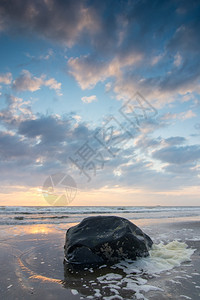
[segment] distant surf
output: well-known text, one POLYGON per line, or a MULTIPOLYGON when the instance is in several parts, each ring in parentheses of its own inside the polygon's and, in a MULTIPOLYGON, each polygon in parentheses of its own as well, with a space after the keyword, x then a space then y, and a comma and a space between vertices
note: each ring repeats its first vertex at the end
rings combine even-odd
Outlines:
POLYGON ((122 206, 118 207, 114 206, 108 206, 104 207, 96 206, 85 206, 77 207, 70 206, 58 207, 54 206, 42 207, 35 206, 28 207, 6 206, 0 206, 0 225, 10 225, 37 224, 54 224, 67 223, 78 222, 84 218, 88 216, 95 215, 116 215, 131 219, 139 220, 140 219, 160 219, 171 218, 192 217, 196 217, 200 216, 200 206, 196 207, 191 206, 189 207, 179 207, 175 206, 171 207, 167 206, 149 206, 151 207, 143 206, 139 207, 133 206, 122 206))

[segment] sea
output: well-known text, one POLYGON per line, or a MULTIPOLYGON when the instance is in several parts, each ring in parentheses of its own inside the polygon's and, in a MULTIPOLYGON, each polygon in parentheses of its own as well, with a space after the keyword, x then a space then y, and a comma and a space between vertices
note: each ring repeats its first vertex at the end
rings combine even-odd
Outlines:
POLYGON ((163 219, 186 218, 190 219, 200 217, 200 206, 170 206, 150 206, 146 207, 142 206, 141 207, 131 206, 108 206, 104 207, 98 206, 65 206, 61 207, 51 206, 42 207, 32 206, 22 206, 24 207, 16 206, 0 206, 0 225, 16 225, 49 224, 76 223, 80 222, 84 218, 91 216, 104 215, 115 215, 129 219, 133 220, 152 219, 163 219))

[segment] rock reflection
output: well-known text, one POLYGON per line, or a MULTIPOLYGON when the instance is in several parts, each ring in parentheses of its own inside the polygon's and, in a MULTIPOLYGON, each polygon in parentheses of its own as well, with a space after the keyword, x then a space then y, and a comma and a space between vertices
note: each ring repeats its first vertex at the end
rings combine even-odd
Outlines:
MULTIPOLYGON (((140 284, 142 283, 138 281, 138 274, 134 273, 128 275, 120 268, 116 265, 112 266, 108 266, 104 265, 96 269, 90 268, 86 268, 81 270, 72 268, 66 263, 64 263, 64 277, 63 286, 68 289, 75 290, 82 296, 91 299, 132 299, 140 284), (132 285, 130 289, 131 282, 135 287, 134 289, 132 285)), ((144 278, 143 284, 147 282, 144 278)), ((142 278, 139 279, 142 280, 142 278)))

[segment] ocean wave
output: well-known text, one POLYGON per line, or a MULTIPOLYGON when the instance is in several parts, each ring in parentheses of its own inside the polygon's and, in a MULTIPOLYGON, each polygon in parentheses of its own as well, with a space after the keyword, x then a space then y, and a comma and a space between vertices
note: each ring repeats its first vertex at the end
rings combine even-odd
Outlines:
POLYGON ((0 207, 0 213, 1 217, 0 221, 0 225, 44 224, 64 223, 79 222, 84 218, 93 215, 113 215, 113 214, 130 219, 134 220, 143 219, 165 219, 170 218, 191 217, 195 217, 200 216, 200 207, 133 207, 12 207, 7 206, 3 207, 0 207))
POLYGON ((28 214, 26 215, 33 214, 50 214, 54 213, 59 214, 67 213, 72 214, 105 213, 144 213, 153 212, 157 213, 161 212, 178 211, 199 211, 200 213, 200 207, 171 207, 161 206, 139 207, 132 206, 126 207, 128 206, 122 207, 105 207, 85 206, 76 207, 68 206, 63 206, 55 207, 57 206, 45 207, 28 207, 24 206, 19 207, 15 206, 1 206, 0 209, 0 214, 28 214))

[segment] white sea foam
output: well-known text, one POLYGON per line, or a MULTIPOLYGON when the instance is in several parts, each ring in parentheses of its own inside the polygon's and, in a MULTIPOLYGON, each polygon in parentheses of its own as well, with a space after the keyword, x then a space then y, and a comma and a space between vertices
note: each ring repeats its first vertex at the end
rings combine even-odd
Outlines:
POLYGON ((181 263, 189 261, 192 254, 194 253, 195 249, 187 248, 186 244, 178 241, 174 241, 164 245, 163 243, 157 244, 153 244, 152 249, 151 251, 150 249, 150 256, 142 259, 138 259, 134 265, 134 269, 136 266, 138 269, 142 269, 148 274, 158 274, 164 271, 168 271, 176 267, 181 265, 181 263))
POLYGON ((78 291, 74 289, 71 289, 71 293, 74 295, 77 295, 78 293, 78 291))
POLYGON ((192 300, 192 298, 185 295, 180 295, 180 297, 187 299, 191 299, 192 300))
MULTIPOLYGON (((144 274, 149 277, 156 276, 160 276, 159 274, 163 272, 167 273, 174 268, 180 266, 184 262, 190 261, 191 257, 195 250, 196 249, 187 248, 187 245, 178 241, 174 241, 167 244, 159 243, 161 244, 154 244, 150 252, 150 256, 145 258, 141 258, 134 262, 129 261, 125 261, 115 265, 112 269, 116 269, 121 268, 126 275, 124 276, 114 273, 110 273, 103 276, 96 278, 100 283, 108 288, 114 292, 116 297, 118 295, 118 291, 120 287, 128 291, 134 292, 134 296, 138 299, 147 299, 144 295, 144 293, 148 293, 150 291, 164 291, 157 286, 152 285, 148 284, 148 280, 145 278, 143 278, 144 274)), ((112 296, 111 298, 107 297, 103 297, 102 299, 119 299, 112 296)), ((178 283, 177 280, 173 282, 178 283)))
POLYGON ((198 236, 199 237, 187 238, 185 239, 188 241, 200 241, 200 237, 198 236))

